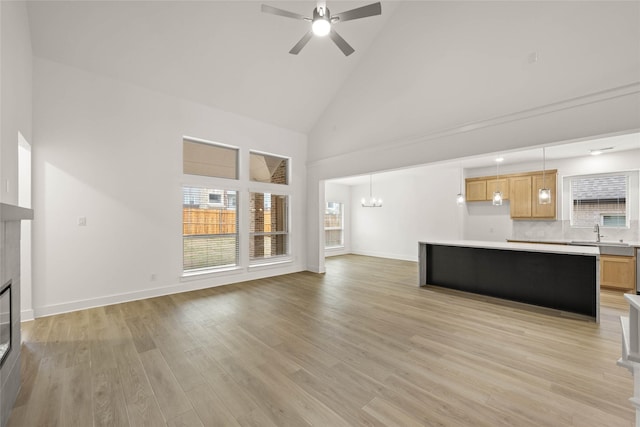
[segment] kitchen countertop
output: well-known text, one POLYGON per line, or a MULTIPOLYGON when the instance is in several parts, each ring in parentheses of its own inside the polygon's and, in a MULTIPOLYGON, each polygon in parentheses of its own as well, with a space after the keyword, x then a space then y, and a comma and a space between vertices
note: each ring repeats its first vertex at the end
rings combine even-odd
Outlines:
MULTIPOLYGON (((549 239, 507 239, 507 242, 519 243, 540 244, 545 244, 568 245, 572 245, 572 240, 566 239, 559 239, 555 240, 549 239)), ((632 247, 640 247, 640 242, 636 241, 622 241, 632 247)), ((604 244, 608 243, 608 241, 603 241, 600 243, 604 244)), ((617 243, 619 242, 612 241, 609 243, 617 243)))
POLYGON ((433 241, 421 241, 420 244, 428 244, 450 246, 470 247, 492 249, 497 249, 518 251, 539 252, 579 255, 589 255, 598 256, 600 253, 599 248, 595 246, 577 246, 565 244, 552 244, 538 243, 533 241, 529 242, 508 242, 486 241, 460 240, 435 240, 433 241))

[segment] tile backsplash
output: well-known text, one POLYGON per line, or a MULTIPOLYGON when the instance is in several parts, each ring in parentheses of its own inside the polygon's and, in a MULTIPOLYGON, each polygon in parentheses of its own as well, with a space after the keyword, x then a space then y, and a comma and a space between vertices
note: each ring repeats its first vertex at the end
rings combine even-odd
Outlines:
MULTIPOLYGON (((535 240, 597 240, 593 228, 574 228, 570 226, 569 220, 558 221, 513 221, 512 234, 512 239, 535 240)), ((640 226, 639 221, 635 220, 630 222, 630 228, 601 228, 602 241, 632 241, 636 242, 640 241, 640 226)))

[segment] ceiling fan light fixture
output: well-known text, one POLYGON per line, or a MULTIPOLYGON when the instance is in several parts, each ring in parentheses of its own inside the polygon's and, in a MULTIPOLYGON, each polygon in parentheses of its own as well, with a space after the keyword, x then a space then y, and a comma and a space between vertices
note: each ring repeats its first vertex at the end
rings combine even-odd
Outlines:
POLYGON ((331 26, 329 10, 321 8, 315 8, 313 14, 312 30, 314 35, 322 37, 328 35, 331 29, 331 26))

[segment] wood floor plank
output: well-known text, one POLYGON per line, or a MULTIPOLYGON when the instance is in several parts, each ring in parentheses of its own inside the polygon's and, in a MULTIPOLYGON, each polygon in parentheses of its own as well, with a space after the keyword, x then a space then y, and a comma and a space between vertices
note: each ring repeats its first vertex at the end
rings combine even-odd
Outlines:
POLYGON ((32 393, 29 399, 25 425, 30 426, 60 426, 61 399, 62 395, 62 378, 63 374, 62 370, 57 369, 56 362, 53 358, 46 357, 42 359, 35 382, 32 393))
POLYGON ((261 427, 319 425, 381 426, 398 425, 509 427, 570 426, 579 427, 631 427, 636 414, 628 400, 634 392, 631 373, 615 365, 621 350, 619 316, 629 313, 622 292, 602 290, 600 324, 565 313, 436 287, 417 287, 418 263, 350 255, 327 258, 325 275, 304 272, 35 319, 22 325, 21 388, 8 426, 88 425, 105 426, 231 425, 261 427))
POLYGON ((92 371, 92 378, 91 383, 92 387, 93 421, 93 425, 97 427, 102 426, 106 427, 111 426, 130 426, 127 416, 123 392, 120 380, 118 369, 114 368, 104 368, 100 370, 92 371))
POLYGON ((200 421, 206 426, 235 426, 239 427, 240 425, 236 419, 226 407, 223 402, 216 394, 209 384, 204 383, 190 390, 186 393, 200 421))
POLYGON ((190 410, 186 412, 175 417, 167 422, 167 427, 204 427, 204 425, 194 410, 190 410))
POLYGON ((183 413, 193 409, 193 408, 161 353, 157 348, 140 354, 140 358, 145 371, 165 419, 170 420, 183 413))
POLYGON ((63 369, 63 380, 61 410, 60 417, 61 421, 60 425, 67 427, 81 427, 93 425, 92 397, 91 382, 91 371, 89 366, 80 364, 67 368, 63 369))
POLYGON ((154 426, 163 425, 165 421, 157 401, 150 384, 136 348, 133 342, 129 342, 118 345, 114 349, 114 353, 122 386, 128 419, 132 427, 143 426, 153 427, 154 426))

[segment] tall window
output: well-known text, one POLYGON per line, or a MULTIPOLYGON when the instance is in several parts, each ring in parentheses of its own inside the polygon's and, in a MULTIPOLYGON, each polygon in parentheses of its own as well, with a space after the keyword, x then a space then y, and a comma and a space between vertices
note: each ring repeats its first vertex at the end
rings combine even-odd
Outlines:
POLYGON ((206 269, 237 265, 239 249, 238 228, 238 220, 236 208, 236 191, 191 187, 183 187, 183 268, 185 272, 196 270, 206 269))
POLYGON ((325 238, 325 248, 329 248, 344 247, 344 219, 343 204, 338 202, 327 202, 325 208, 324 222, 325 238))
POLYGON ((629 214, 627 201, 629 181, 629 177, 625 174, 613 174, 609 175, 594 175, 571 178, 570 184, 571 198, 571 226, 576 227, 592 227, 596 224, 607 227, 629 227, 629 214))
POLYGON ((238 178, 238 149, 194 140, 187 139, 183 140, 183 174, 192 175, 188 185, 183 186, 183 272, 194 272, 237 265, 239 257, 239 245, 237 205, 237 191, 224 188, 227 182, 238 178))
POLYGON ((250 195, 250 242, 249 247, 250 255, 250 259, 254 261, 289 255, 288 240, 288 196, 265 193, 252 192, 250 195))

